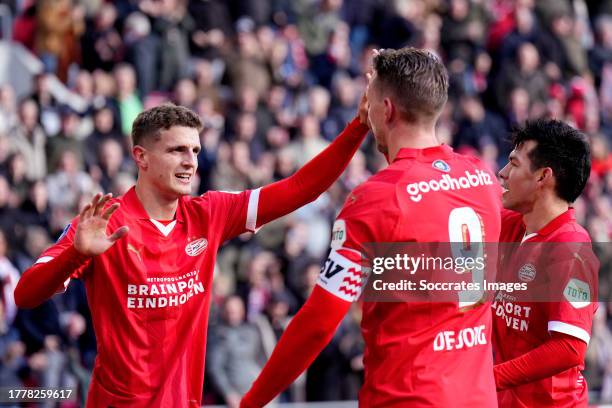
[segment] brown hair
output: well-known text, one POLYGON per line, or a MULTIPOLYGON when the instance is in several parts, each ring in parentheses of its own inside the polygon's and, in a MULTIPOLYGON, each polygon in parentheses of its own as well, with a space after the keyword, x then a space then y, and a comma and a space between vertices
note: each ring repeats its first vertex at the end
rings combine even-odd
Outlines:
POLYGON ((178 126, 194 128, 200 131, 203 127, 199 116, 191 110, 185 107, 175 105, 171 103, 166 103, 141 112, 133 122, 131 136, 133 145, 140 145, 146 140, 153 138, 158 138, 160 130, 166 130, 174 126, 178 126))
POLYGON ((409 121, 414 122, 421 118, 433 120, 437 118, 448 98, 448 74, 446 68, 437 56, 426 50, 409 47, 396 50, 382 50, 374 59, 373 64, 382 91, 391 94, 398 105, 401 114, 409 121))

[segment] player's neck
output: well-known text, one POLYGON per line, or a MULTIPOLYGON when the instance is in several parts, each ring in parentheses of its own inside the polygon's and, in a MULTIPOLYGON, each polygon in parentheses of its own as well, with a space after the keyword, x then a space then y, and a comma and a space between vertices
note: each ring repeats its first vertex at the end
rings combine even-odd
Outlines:
POLYGON ((388 149, 390 162, 393 162, 400 149, 404 148, 419 149, 423 149, 440 145, 440 143, 436 136, 435 129, 435 125, 418 125, 402 122, 388 131, 388 149))
POLYGON ((537 200, 534 204, 533 208, 530 212, 523 214, 523 221, 526 227, 526 233, 529 234, 538 232, 540 230, 553 220, 565 212, 569 210, 569 204, 565 201, 561 200, 556 197, 550 197, 537 200))
POLYGON ((174 219, 179 200, 175 198, 171 199, 164 198, 160 193, 153 188, 146 187, 139 179, 136 184, 135 188, 136 194, 144 209, 151 219, 162 220, 169 220, 174 219))

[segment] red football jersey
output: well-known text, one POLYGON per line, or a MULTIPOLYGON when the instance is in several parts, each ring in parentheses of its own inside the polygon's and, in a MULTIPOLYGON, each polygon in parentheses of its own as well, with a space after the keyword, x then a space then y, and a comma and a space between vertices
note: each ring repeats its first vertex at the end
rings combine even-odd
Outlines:
MULTIPOLYGON (((393 163, 353 191, 349 196, 335 222, 332 238, 332 250, 317 284, 346 301, 356 301, 363 287, 361 266, 357 258, 367 242, 461 242, 467 237, 470 242, 497 241, 500 231, 499 188, 495 178, 479 160, 457 154, 447 145, 423 149, 401 149, 393 163)), ((497 405, 493 370, 491 338, 491 314, 489 305, 475 306, 468 310, 460 309, 458 302, 363 302, 362 332, 366 345, 364 358, 365 379, 359 398, 361 407, 489 407, 497 405)))
MULTIPOLYGON (((500 249, 500 264, 499 271, 502 281, 527 283, 529 290, 525 293, 499 291, 493 305, 495 363, 500 363, 516 358, 538 347, 550 338, 549 332, 554 331, 570 335, 589 344, 592 321, 596 306, 598 261, 592 252, 588 233, 576 222, 572 208, 549 223, 536 233, 526 235, 521 214, 510 211, 503 211, 500 242, 518 242, 512 249, 507 246, 500 249)), ((498 395, 500 407, 575 407, 588 405, 588 392, 586 382, 580 372, 585 367, 582 365, 545 379, 502 391, 498 395)))
MULTIPOLYGON (((119 201, 121 205, 109 221, 108 234, 123 225, 129 226, 130 232, 104 253, 91 259, 72 277, 84 280, 98 344, 98 352, 86 405, 94 407, 200 407, 204 375, 205 351, 214 264, 218 248, 225 240, 255 228, 259 193, 259 189, 240 193, 209 192, 196 198, 186 196, 179 199, 175 220, 166 225, 150 219, 133 189, 110 203, 119 201)), ((75 219, 58 242, 42 254, 38 262, 47 262, 71 245, 78 219, 75 219)))

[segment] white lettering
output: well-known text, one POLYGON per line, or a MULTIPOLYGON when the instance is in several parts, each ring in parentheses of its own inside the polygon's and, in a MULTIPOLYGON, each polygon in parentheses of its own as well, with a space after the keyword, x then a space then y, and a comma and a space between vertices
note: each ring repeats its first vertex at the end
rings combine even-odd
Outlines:
POLYGON ((475 346, 487 344, 485 325, 480 325, 480 326, 465 328, 458 332, 452 331, 442 331, 437 334, 434 340, 433 345, 434 351, 444 351, 459 350, 464 348, 471 348, 475 346))
POLYGON ((407 192, 413 202, 418 202, 422 200, 423 195, 431 191, 444 191, 465 189, 493 184, 492 180, 489 174, 480 169, 476 169, 474 174, 469 171, 465 171, 465 175, 457 178, 444 174, 441 178, 436 180, 422 181, 415 183, 408 184, 406 187, 407 192))
POLYGON ((196 295, 204 292, 204 287, 202 282, 197 282, 194 286, 194 291, 196 295))

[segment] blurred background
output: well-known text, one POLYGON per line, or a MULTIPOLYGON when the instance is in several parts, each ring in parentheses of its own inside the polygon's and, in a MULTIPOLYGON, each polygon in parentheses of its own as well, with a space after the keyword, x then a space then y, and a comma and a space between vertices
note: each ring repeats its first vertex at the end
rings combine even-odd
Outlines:
MULTIPOLYGON (((129 134, 132 121, 141 110, 169 100, 197 111, 205 124, 194 195, 211 189, 244 190, 285 178, 323 149, 355 115, 373 48, 426 47, 442 57, 451 79, 450 98, 438 125, 439 139, 463 153, 480 156, 495 172, 505 164, 510 147, 506 139, 512 127, 528 119, 544 117, 563 119, 589 135, 594 164, 587 190, 574 204, 579 222, 589 230, 602 263, 599 310, 594 323, 585 372, 593 403, 612 402, 612 252, 608 243, 612 235, 612 0, 118 0, 1 0, 0 5, 0 378, 1 385, 70 386, 85 394, 97 350, 83 284, 73 280, 67 292, 32 310, 17 310, 12 293, 20 274, 56 239, 80 206, 99 190, 122 194, 134 184, 136 172, 130 156, 129 134)), ((312 291, 328 247, 331 225, 348 192, 386 164, 369 137, 335 186, 313 203, 265 227, 256 236, 240 236, 221 248, 216 265, 204 398, 205 404, 222 404, 248 389, 289 321, 312 291)), ((352 309, 330 343, 304 375, 278 399, 282 402, 356 400, 363 370, 359 307, 352 309)))

